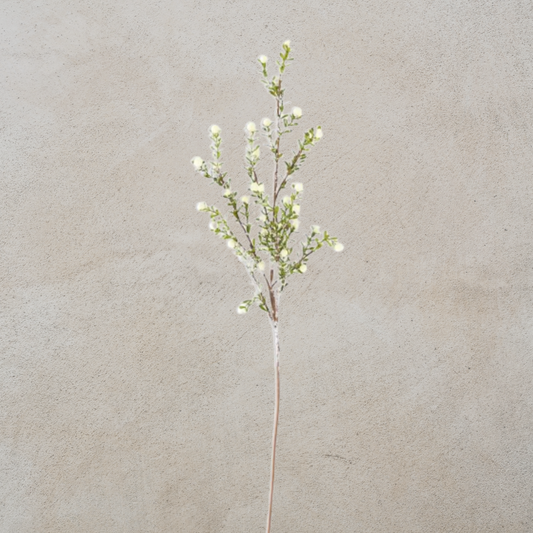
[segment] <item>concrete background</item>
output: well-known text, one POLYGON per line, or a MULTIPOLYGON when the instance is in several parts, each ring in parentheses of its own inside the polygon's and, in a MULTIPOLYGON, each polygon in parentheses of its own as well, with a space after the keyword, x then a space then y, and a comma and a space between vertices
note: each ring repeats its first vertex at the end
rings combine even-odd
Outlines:
POLYGON ((127 1, 3 0, 1 4, 1 255, 0 532, 5 533, 261 532, 265 523, 273 400, 270 327, 262 311, 237 316, 236 305, 251 294, 244 269, 207 229, 207 217, 194 211, 197 200, 218 201, 218 191, 192 172, 191 156, 208 156, 207 128, 214 122, 223 128, 226 161, 241 191, 246 186, 243 170, 243 123, 272 114, 271 100, 261 84, 255 57, 262 53, 274 58, 284 39, 292 39, 295 60, 286 77, 288 104, 304 108, 303 125, 323 124, 324 136, 298 178, 305 183, 301 227, 320 223, 347 245, 343 255, 324 249, 312 257, 307 274, 293 279, 284 295, 282 313, 282 404, 273 533, 452 533, 533 532, 533 314, 532 310, 533 264, 533 5, 528 1, 377 1, 133 0, 127 1))

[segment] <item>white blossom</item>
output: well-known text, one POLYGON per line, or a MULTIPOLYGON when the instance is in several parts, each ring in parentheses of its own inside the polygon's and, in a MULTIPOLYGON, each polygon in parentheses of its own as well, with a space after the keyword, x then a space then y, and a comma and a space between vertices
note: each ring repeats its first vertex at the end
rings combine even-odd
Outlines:
POLYGON ((292 201, 291 197, 287 195, 283 197, 282 200, 284 204, 289 205, 292 201))
POLYGON ((302 192, 303 190, 303 184, 299 182, 293 183, 293 187, 296 192, 302 192))
POLYGON ((254 122, 251 121, 246 124, 246 131, 250 133, 255 133, 257 130, 256 126, 254 122))
POLYGON ((338 242, 334 245, 333 249, 337 252, 340 252, 344 250, 344 245, 342 243, 338 242))
POLYGON ((239 306, 237 309, 237 313, 240 314, 245 314, 247 313, 247 309, 244 307, 239 306))
POLYGON ((217 229, 218 225, 217 227, 216 221, 215 223, 212 219, 209 223, 209 227, 212 231, 213 230, 217 229))
POLYGON ((323 132, 321 127, 319 126, 318 126, 315 132, 315 139, 321 139, 323 136, 323 132))
POLYGON ((231 189, 227 188, 224 191, 224 192, 223 196, 227 198, 228 197, 230 196, 232 192, 231 189))
POLYGON ((301 266, 300 264, 299 270, 301 273, 305 273, 307 270, 307 265, 303 264, 301 266))
POLYGON ((230 249, 234 249, 236 246, 236 241, 232 239, 228 239, 230 240, 227 240, 227 245, 230 249))
POLYGON ((292 207, 293 210, 295 214, 299 215, 300 213, 300 205, 298 204, 294 204, 292 207))
POLYGON ((321 232, 320 231, 320 226, 318 225, 313 225, 312 228, 312 232, 317 233, 321 232))
POLYGON ((295 230, 299 230, 298 229, 300 225, 300 221, 297 219, 293 219, 292 221, 291 219, 291 224, 295 230))
POLYGON ((264 184, 262 183, 252 182, 250 185, 250 190, 253 192, 260 192, 260 193, 264 192, 264 184))
POLYGON ((282 258, 286 258, 288 255, 288 251, 287 249, 283 249, 280 253, 280 257, 282 258))
POLYGON ((192 158, 191 162, 195 168, 197 170, 201 168, 204 163, 204 162, 201 157, 197 156, 193 157, 195 158, 192 158))
POLYGON ((262 214, 258 217, 261 222, 266 222, 267 218, 266 215, 262 214))
POLYGON ((199 211, 204 211, 208 209, 208 204, 207 206, 206 202, 201 201, 196 204, 196 209, 199 211))
POLYGON ((302 116, 302 109, 299 107, 293 107, 291 114, 296 118, 301 118, 302 116))
POLYGON ((214 124, 210 126, 210 133, 213 135, 218 135, 222 129, 217 125, 214 124))
POLYGON ((266 228, 262 228, 260 232, 262 235, 266 235, 268 234, 268 230, 266 228))
POLYGON ((290 40, 286 40, 285 42, 284 40, 283 46, 289 48, 290 46, 291 41, 290 40))
POLYGON ((241 198, 241 202, 244 204, 248 204, 249 202, 249 197, 247 196, 242 196, 241 198))
POLYGON ((261 262, 257 263, 257 267, 260 271, 264 271, 265 269, 265 265, 263 261, 259 261, 261 262))
POLYGON ((260 55, 258 58, 259 62, 264 65, 265 64, 267 63, 268 59, 269 58, 265 55, 260 55))
POLYGON ((269 118, 266 117, 262 119, 262 126, 265 128, 267 128, 271 126, 272 122, 269 118))

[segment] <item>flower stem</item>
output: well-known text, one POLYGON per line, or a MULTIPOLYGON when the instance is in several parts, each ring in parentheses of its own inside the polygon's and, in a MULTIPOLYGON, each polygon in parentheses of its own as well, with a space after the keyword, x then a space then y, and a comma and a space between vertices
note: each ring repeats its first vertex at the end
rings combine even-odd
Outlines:
POLYGON ((270 483, 269 498, 269 502, 267 518, 266 533, 270 533, 271 529, 271 523, 274 483, 275 467, 276 447, 279 415, 280 393, 280 379, 279 368, 280 350, 278 324, 276 320, 271 322, 273 334, 274 354, 275 386, 275 405, 273 429, 271 467, 270 483))

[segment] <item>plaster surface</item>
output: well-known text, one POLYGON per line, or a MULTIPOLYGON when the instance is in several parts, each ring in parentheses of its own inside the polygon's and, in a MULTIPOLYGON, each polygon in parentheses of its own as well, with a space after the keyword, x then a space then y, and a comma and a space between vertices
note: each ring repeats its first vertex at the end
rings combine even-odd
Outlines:
POLYGON ((197 0, 37 1, 3 0, 0 6, 1 71, 0 320, 0 532, 5 533, 251 533, 265 530, 273 399, 273 380, 270 326, 258 308, 243 317, 235 313, 238 303, 252 294, 243 268, 207 228, 207 217, 194 211, 197 200, 221 203, 216 189, 192 172, 191 156, 208 157, 207 128, 214 122, 223 128, 225 160, 239 190, 245 190, 243 125, 273 114, 271 99, 260 83, 256 55, 276 56, 284 39, 292 39, 295 61, 286 73, 287 101, 304 109, 303 126, 322 125, 325 137, 309 157, 298 179, 305 183, 301 227, 319 223, 346 244, 342 255, 325 249, 312 257, 307 274, 293 278, 284 295, 281 321, 282 397, 273 533, 525 533, 533 531, 533 314, 532 310, 533 264, 533 6, 526 1, 316 1, 197 0))

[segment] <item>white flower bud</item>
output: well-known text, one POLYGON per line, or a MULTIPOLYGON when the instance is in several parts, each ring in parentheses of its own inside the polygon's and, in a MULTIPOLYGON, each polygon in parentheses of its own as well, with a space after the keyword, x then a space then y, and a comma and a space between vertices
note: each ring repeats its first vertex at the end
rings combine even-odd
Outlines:
POLYGON ((208 206, 206 203, 206 202, 201 201, 203 202, 198 202, 196 205, 196 209, 199 211, 203 211, 207 210, 208 206))
POLYGON ((241 202, 244 204, 248 204, 249 202, 249 197, 247 196, 242 196, 241 198, 241 202))
POLYGON ((264 184, 262 183, 260 184, 256 182, 252 182, 250 185, 250 190, 253 192, 264 192, 264 184))
POLYGON ((230 249, 234 249, 236 246, 236 241, 232 239, 228 239, 230 240, 227 240, 227 245, 230 249))
POLYGON ((228 189, 225 189, 223 196, 227 198, 228 197, 230 196, 232 192, 231 189, 227 188, 228 189))
POLYGON ((312 228, 312 232, 317 233, 321 232, 320 231, 320 226, 318 225, 313 225, 312 228))
POLYGON ((307 265, 303 264, 301 266, 300 264, 299 270, 301 273, 305 273, 307 270, 307 265))
POLYGON ((257 264, 257 268, 261 271, 264 271, 265 269, 265 265, 263 261, 261 261, 257 264))
POLYGON ((303 184, 299 182, 293 183, 293 187, 296 192, 302 192, 303 190, 303 184))
POLYGON ((280 253, 280 257, 282 258, 286 258, 288 255, 288 251, 285 249, 283 249, 280 253))
POLYGON ((195 156, 191 161, 191 162, 195 168, 195 169, 199 170, 202 166, 204 163, 204 162, 201 157, 197 156, 195 156))
POLYGON ((319 126, 318 126, 315 132, 315 139, 321 139, 323 136, 323 132, 321 127, 319 126))
POLYGON ((290 44, 291 42, 290 40, 286 40, 285 42, 284 40, 283 46, 289 48, 290 48, 290 44))
POLYGON ((300 205, 298 204, 294 204, 292 207, 293 210, 295 214, 299 215, 300 213, 300 205))
POLYGON ((265 118, 262 119, 262 126, 265 128, 267 128, 271 126, 272 122, 270 119, 265 117, 265 118))
POLYGON ((269 58, 265 55, 260 55, 258 58, 259 62, 264 65, 267 63, 268 59, 269 58))
POLYGON ((213 135, 217 135, 220 133, 221 129, 219 126, 214 124, 215 125, 211 125, 210 129, 210 133, 213 135))
POLYGON ((247 313, 247 309, 244 307, 239 306, 237 309, 237 313, 240 314, 245 314, 247 313))
POLYGON ((291 224, 295 230, 299 230, 298 229, 300 225, 300 221, 297 219, 293 219, 292 221, 291 219, 291 224))
POLYGON ((286 195, 286 196, 283 197, 282 200, 284 204, 289 205, 292 201, 291 197, 286 195))
POLYGON ((296 118, 301 118, 302 116, 302 109, 299 107, 293 107, 291 114, 296 118))
POLYGON ((251 121, 246 124, 246 131, 250 133, 255 133, 257 130, 256 126, 254 122, 251 121))
POLYGON ((334 251, 339 252, 343 251, 344 249, 344 245, 342 243, 338 242, 333 246, 334 251))

